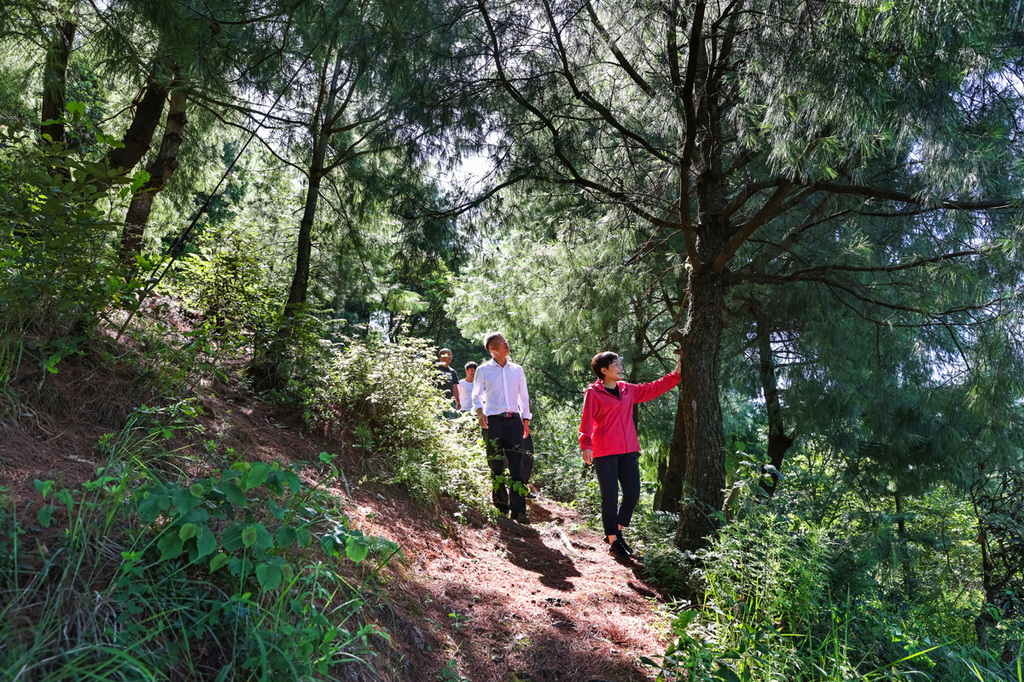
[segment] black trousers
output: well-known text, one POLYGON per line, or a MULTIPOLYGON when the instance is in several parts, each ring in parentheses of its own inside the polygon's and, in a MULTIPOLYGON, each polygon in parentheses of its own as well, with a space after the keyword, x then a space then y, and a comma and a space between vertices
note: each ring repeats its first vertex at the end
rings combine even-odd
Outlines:
POLYGON ((593 457, 593 464, 598 479, 601 495, 602 519, 605 535, 619 535, 619 525, 628 526, 640 496, 639 452, 593 457), (620 483, 622 490, 621 506, 618 500, 620 483))
POLYGON ((526 500, 525 496, 527 479, 524 475, 524 461, 525 457, 522 419, 518 415, 508 418, 497 416, 488 416, 489 428, 482 431, 487 448, 488 463, 494 483, 492 498, 494 505, 503 513, 511 512, 513 516, 526 512, 526 500))
MULTIPOLYGON (((531 479, 534 466, 534 450, 532 436, 532 432, 523 442, 522 475, 524 484, 528 484, 531 479)), ((482 435, 485 443, 486 451, 486 455, 489 462, 496 458, 496 449, 493 442, 488 438, 488 429, 482 429, 482 435)), ((503 462, 503 466, 507 468, 507 462, 502 458, 498 458, 503 462)))

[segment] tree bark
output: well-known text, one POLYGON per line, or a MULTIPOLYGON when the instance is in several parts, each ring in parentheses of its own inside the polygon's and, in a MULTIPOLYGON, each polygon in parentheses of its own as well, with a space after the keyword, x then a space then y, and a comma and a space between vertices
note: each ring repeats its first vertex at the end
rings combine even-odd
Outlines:
POLYGON ((172 92, 161 145, 156 157, 146 168, 151 177, 133 197, 128 209, 122 234, 120 253, 121 262, 128 268, 132 265, 135 255, 141 252, 144 234, 156 195, 165 185, 178 165, 178 155, 186 122, 187 91, 176 82, 172 92))
POLYGON ((775 494, 779 479, 779 475, 786 453, 795 440, 786 434, 783 421, 773 354, 771 347, 769 327, 768 322, 759 311, 755 311, 755 325, 759 356, 759 373, 766 406, 768 425, 768 435, 767 452, 770 464, 775 469, 766 471, 770 476, 761 479, 761 487, 769 498, 775 494))
MULTIPOLYGON (((675 543, 682 550, 696 550, 707 544, 719 525, 724 497, 725 475, 725 443, 719 387, 719 354, 725 316, 726 271, 714 271, 712 264, 728 243, 734 229, 723 215, 726 204, 726 180, 723 168, 723 143, 719 78, 708 61, 701 30, 704 2, 695 5, 687 78, 693 77, 693 113, 687 134, 693 136, 696 162, 691 166, 687 158, 680 174, 680 220, 687 223, 689 174, 695 175, 696 225, 694 243, 688 247, 689 266, 687 286, 688 308, 681 342, 683 358, 680 392, 686 441, 685 500, 681 508, 675 543)), ((726 49, 717 58, 726 58, 726 49)))
POLYGON ((982 561, 981 570, 982 583, 985 599, 978 614, 975 619, 975 630, 979 647, 987 650, 989 643, 988 630, 996 625, 992 612, 995 607, 995 591, 993 584, 994 567, 988 547, 988 536, 983 518, 977 513, 979 527, 977 541, 980 551, 982 561))
POLYGON ((295 268, 285 308, 285 317, 289 320, 293 318, 298 307, 307 301, 311 256, 312 232, 318 204, 320 187, 325 173, 326 160, 333 122, 335 118, 343 60, 342 50, 337 50, 329 87, 324 79, 321 95, 311 128, 313 154, 311 160, 303 212, 299 227, 295 268))
POLYGON ((119 169, 123 172, 128 172, 137 165, 150 149, 153 137, 162 117, 164 108, 168 95, 168 88, 157 81, 151 76, 135 107, 134 116, 122 139, 123 147, 110 150, 107 156, 107 164, 111 170, 119 169))
POLYGON ((41 106, 41 135, 50 137, 53 142, 62 143, 66 142, 66 133, 63 121, 66 107, 67 71, 77 25, 69 19, 63 19, 56 22, 46 54, 43 75, 43 90, 41 106))
POLYGON ((302 217, 300 221, 297 242, 295 267, 284 312, 287 317, 292 317, 299 306, 307 301, 312 243, 312 233, 322 181, 326 144, 323 140, 316 144, 316 148, 310 170, 302 217))
POLYGON ((686 437, 686 459, 685 482, 687 498, 682 507, 675 542, 680 549, 695 550, 705 546, 718 527, 725 486, 724 448, 725 444, 718 380, 718 357, 723 326, 725 304, 723 276, 704 268, 700 275, 690 275, 690 303, 682 344, 684 359, 680 389, 680 400, 686 437))
POLYGON ((672 439, 670 444, 667 462, 659 466, 659 475, 660 487, 655 496, 654 503, 654 510, 675 513, 680 511, 686 467, 686 454, 687 446, 686 431, 684 419, 685 403, 681 390, 677 402, 677 407, 672 439))

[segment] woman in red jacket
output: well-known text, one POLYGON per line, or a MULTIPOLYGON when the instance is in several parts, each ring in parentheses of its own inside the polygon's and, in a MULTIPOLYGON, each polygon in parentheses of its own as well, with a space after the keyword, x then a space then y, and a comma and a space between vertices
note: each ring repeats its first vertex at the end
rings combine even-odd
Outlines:
POLYGON ((593 464, 598 478, 602 501, 602 519, 605 533, 611 554, 618 558, 626 558, 634 553, 621 533, 629 523, 640 493, 639 444, 633 419, 633 405, 655 399, 677 385, 680 380, 681 358, 677 360, 675 370, 657 381, 641 384, 633 384, 622 381, 623 366, 619 356, 611 352, 601 352, 592 359, 591 368, 598 379, 585 390, 579 440, 584 462, 593 464), (618 504, 620 482, 622 489, 622 502, 618 504))

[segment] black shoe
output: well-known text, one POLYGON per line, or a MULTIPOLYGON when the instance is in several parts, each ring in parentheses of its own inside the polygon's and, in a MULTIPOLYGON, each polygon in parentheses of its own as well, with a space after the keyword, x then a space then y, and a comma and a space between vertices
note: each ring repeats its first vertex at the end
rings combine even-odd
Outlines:
POLYGON ((621 528, 617 537, 617 541, 621 543, 623 547, 626 551, 629 556, 634 556, 635 552, 622 533, 621 528))
POLYGON ((611 543, 609 551, 611 555, 617 559, 625 559, 629 558, 630 554, 625 547, 620 538, 618 538, 613 542, 611 543))
POLYGON ((536 495, 532 492, 529 492, 525 497, 525 499, 532 500, 533 500, 537 499, 536 495))
POLYGON ((525 513, 521 513, 513 517, 515 521, 521 524, 528 525, 531 523, 528 517, 525 513))

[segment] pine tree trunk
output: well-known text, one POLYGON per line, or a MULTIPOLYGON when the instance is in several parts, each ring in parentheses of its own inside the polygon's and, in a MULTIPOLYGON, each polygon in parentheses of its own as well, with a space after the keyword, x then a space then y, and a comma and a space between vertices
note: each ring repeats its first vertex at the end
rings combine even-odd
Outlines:
POLYGON ((179 150, 182 142, 186 118, 187 93, 183 87, 172 91, 162 142, 156 157, 146 168, 151 177, 133 197, 127 212, 121 241, 120 258, 125 267, 131 267, 135 256, 141 252, 144 234, 156 195, 165 185, 177 167, 179 150))
POLYGON ((686 470, 686 453, 687 443, 684 417, 685 403, 681 391, 678 396, 676 414, 672 439, 670 444, 667 462, 659 466, 659 477, 660 487, 655 496, 654 503, 654 510, 675 513, 680 511, 684 479, 686 470))
POLYGON ((150 149, 153 137, 162 117, 164 108, 168 95, 168 87, 159 83, 151 76, 135 107, 134 116, 122 139, 123 147, 110 150, 107 156, 107 162, 111 170, 120 169, 126 173, 136 166, 150 149))
POLYGON ((312 244, 312 233, 318 202, 323 172, 324 155, 326 148, 326 143, 320 143, 310 171, 303 212, 299 227, 296 251, 296 262, 285 310, 286 316, 293 316, 298 307, 307 301, 312 244))
POLYGON ((769 471, 770 478, 762 478, 761 487, 769 497, 773 496, 778 484, 780 471, 786 454, 794 442, 793 438, 786 434, 782 417, 774 358, 771 347, 768 324, 764 317, 755 311, 756 319, 755 325, 759 355, 759 371, 766 408, 768 423, 768 440, 767 449, 770 463, 774 470, 769 471))
MULTIPOLYGON (((691 49, 690 59, 696 59, 696 76, 693 92, 694 118, 687 124, 694 126, 696 163, 681 170, 680 179, 685 191, 691 171, 695 180, 693 196, 696 200, 695 249, 699 263, 691 263, 687 284, 688 306, 681 344, 683 361, 680 393, 686 442, 685 501, 681 508, 675 543, 682 550, 695 550, 705 546, 719 525, 724 497, 725 475, 725 443, 719 387, 719 354, 725 317, 725 272, 715 272, 711 265, 728 242, 733 228, 722 216, 726 203, 726 180, 723 168, 723 143, 719 78, 711 68, 702 42, 691 49)), ((702 18, 705 2, 698 2, 693 20, 698 27, 698 14, 702 18)))
MULTIPOLYGON (((308 175, 309 181, 299 228, 295 268, 285 308, 285 317, 289 320, 293 318, 297 308, 307 300, 311 254, 312 232, 318 204, 320 187, 324 176, 328 148, 333 122, 335 116, 343 61, 342 52, 338 49, 330 76, 330 84, 327 86, 325 73, 317 108, 311 129, 313 154, 308 175)), ((283 332, 291 331, 286 328, 283 332)))
POLYGON ((722 508, 725 482, 724 439, 718 377, 718 357, 724 318, 725 301, 723 277, 706 268, 690 278, 690 304, 682 342, 683 356, 680 398, 687 444, 685 480, 689 498, 681 509, 675 543, 680 549, 693 550, 703 547, 718 528, 718 516, 722 508))
POLYGON ((982 584, 985 600, 974 622, 978 646, 983 649, 988 649, 989 644, 988 631, 997 624, 993 613, 996 601, 995 596, 996 590, 993 585, 993 577, 995 569, 989 552, 987 532, 984 521, 978 513, 978 523, 979 529, 977 539, 981 556, 981 572, 982 584))
POLYGON ((63 119, 66 107, 67 73, 69 59, 77 27, 75 23, 69 20, 58 20, 52 30, 52 36, 46 54, 43 75, 43 92, 41 106, 41 122, 40 133, 58 143, 66 142, 66 134, 63 119))

